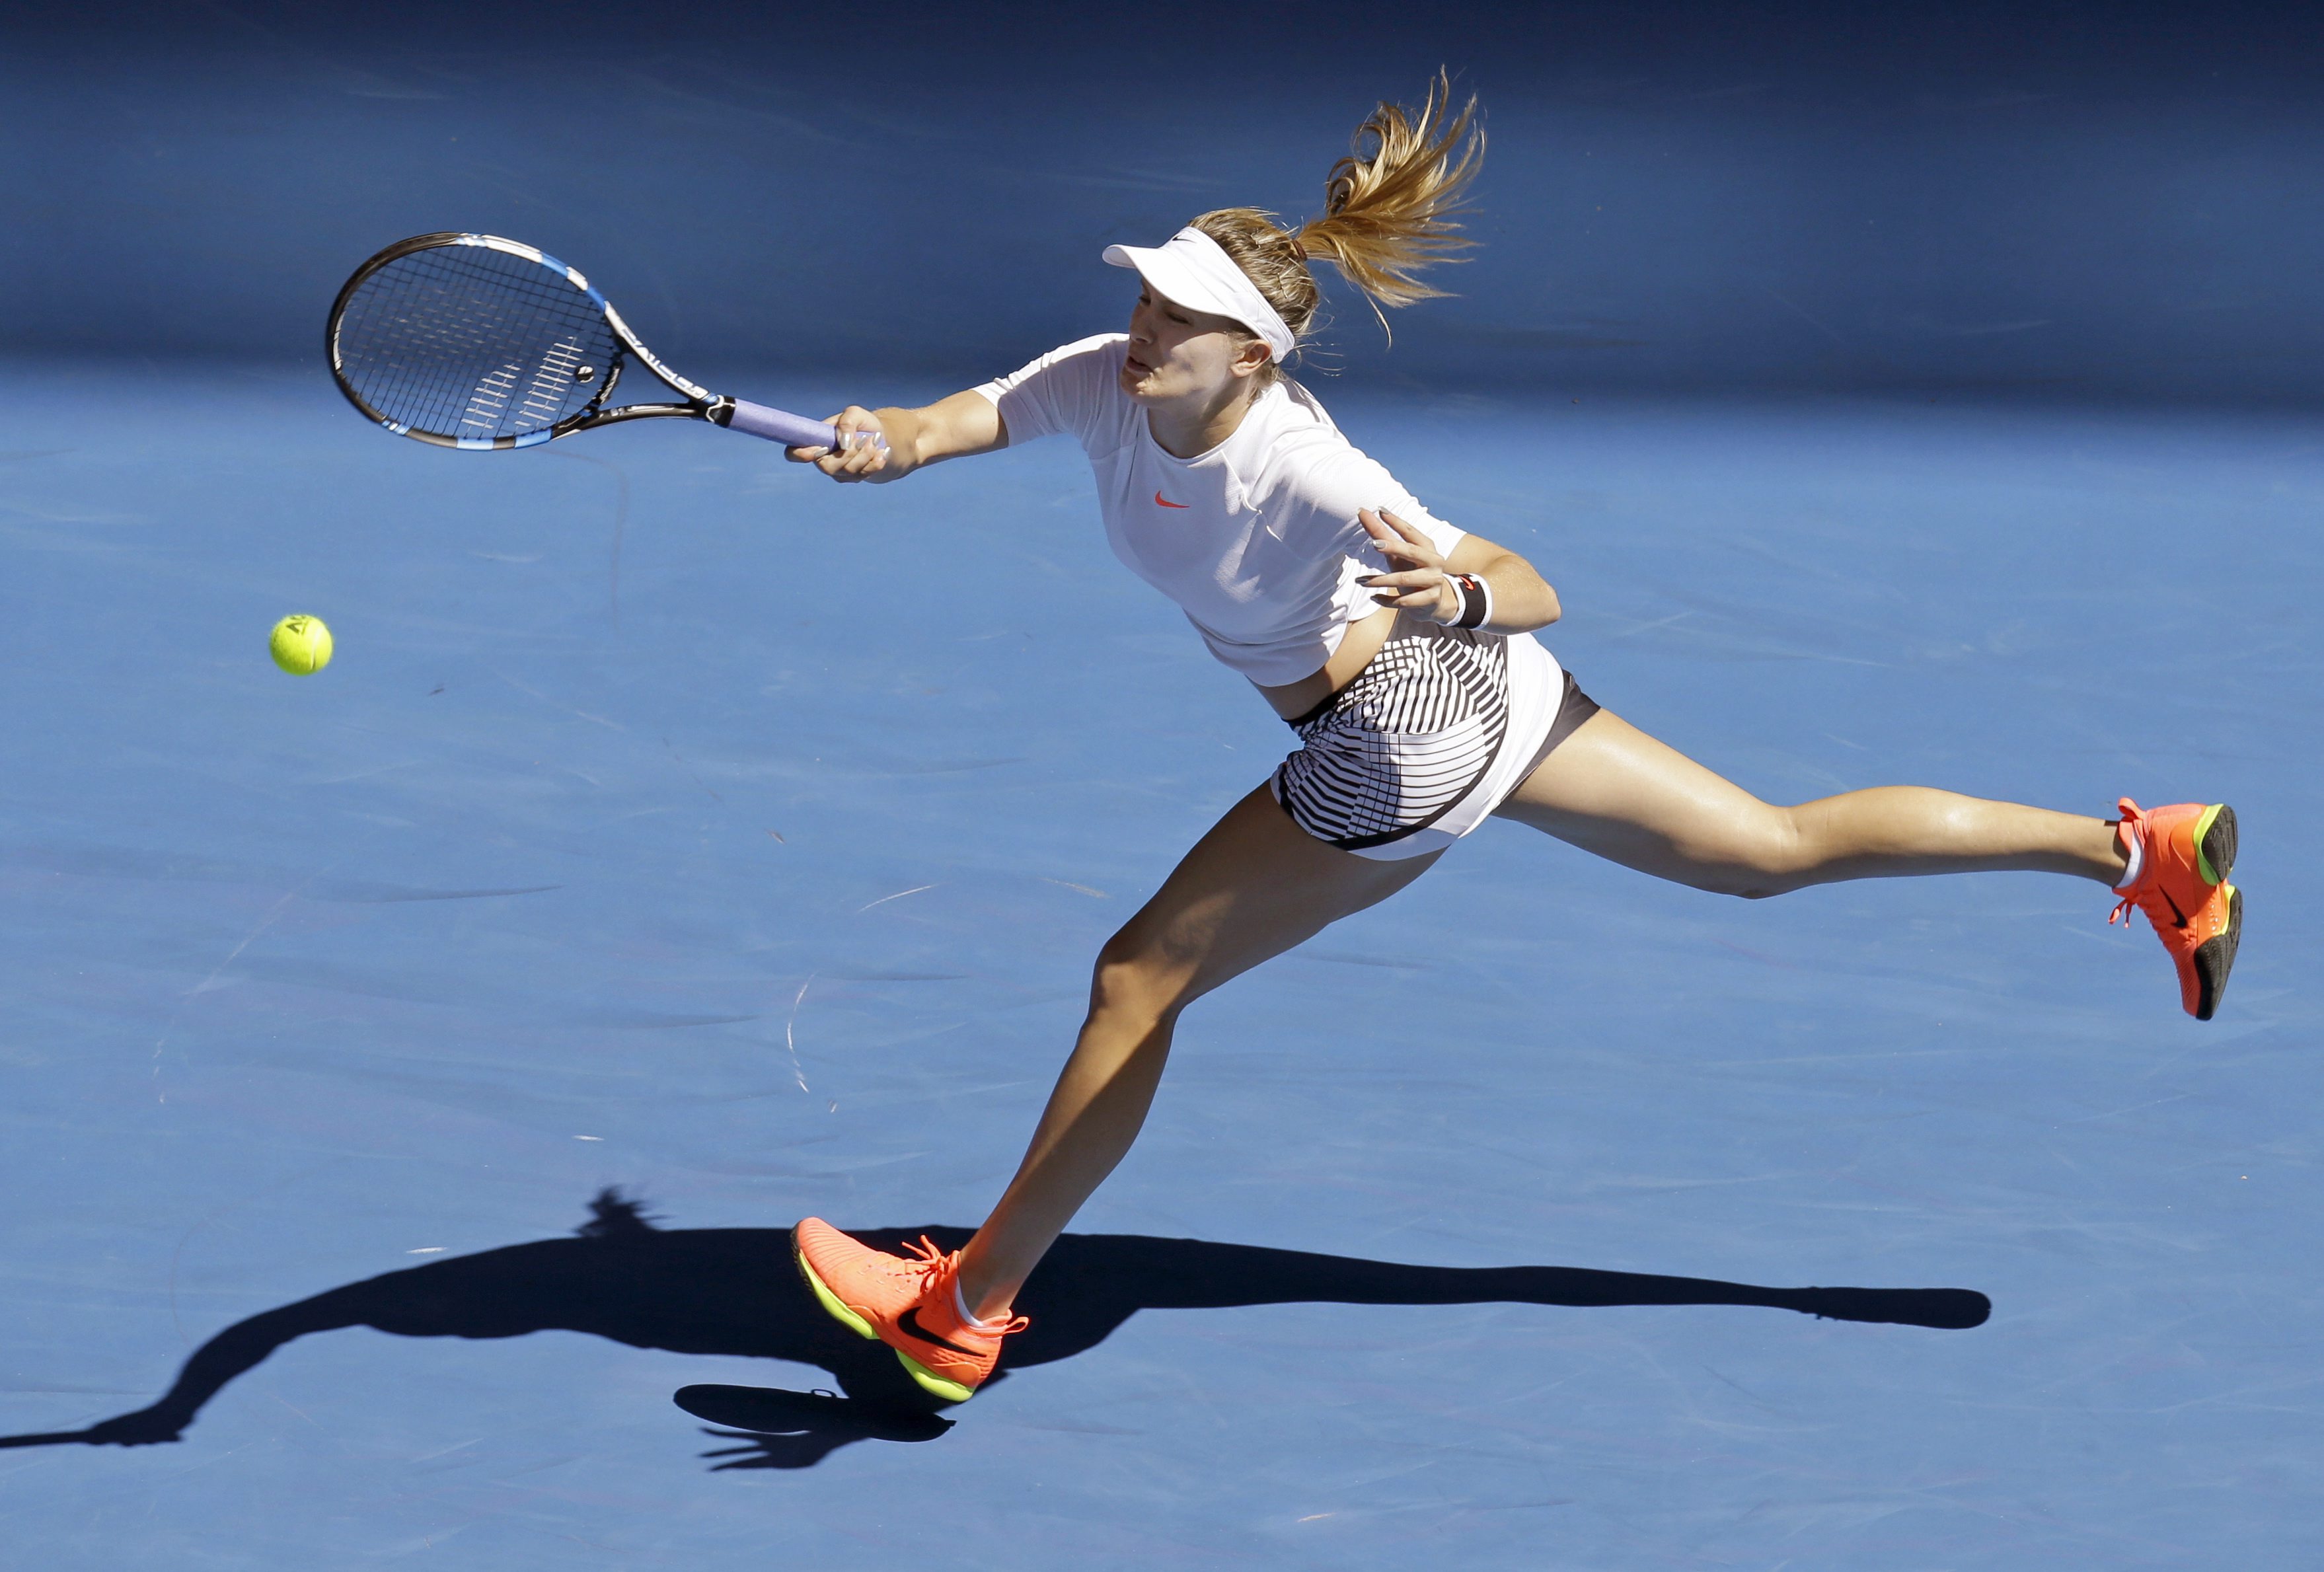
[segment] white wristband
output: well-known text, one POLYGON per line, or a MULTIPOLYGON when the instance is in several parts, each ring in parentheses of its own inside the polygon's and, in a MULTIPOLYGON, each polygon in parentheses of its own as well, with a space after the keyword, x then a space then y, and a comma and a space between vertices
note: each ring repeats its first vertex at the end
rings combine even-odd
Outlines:
POLYGON ((1492 613, 1492 595, 1489 582, 1480 575, 1459 574, 1447 576, 1460 599, 1461 608, 1457 618, 1449 625, 1470 629, 1480 628, 1489 623, 1492 613))

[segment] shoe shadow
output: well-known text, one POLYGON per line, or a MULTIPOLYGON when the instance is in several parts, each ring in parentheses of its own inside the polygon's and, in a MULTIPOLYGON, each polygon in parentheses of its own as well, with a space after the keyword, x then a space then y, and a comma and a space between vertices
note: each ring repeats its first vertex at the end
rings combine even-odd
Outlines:
MULTIPOLYGON (((150 1406, 76 1430, 0 1437, 0 1448, 69 1444, 136 1446, 175 1441, 218 1392, 289 1342, 316 1333, 362 1326, 404 1336, 512 1337, 550 1329, 584 1332, 636 1347, 688 1354, 769 1358, 820 1366, 838 1382, 839 1393, 707 1385, 682 1388, 675 1401, 737 1447, 706 1453, 717 1468, 802 1468, 855 1441, 926 1442, 951 1428, 882 1345, 858 1338, 820 1310, 794 1271, 787 1229, 658 1229, 636 1203, 610 1189, 592 1202, 593 1218, 572 1237, 524 1243, 385 1273, 254 1316, 218 1333, 190 1355, 169 1392, 150 1406)), ((1028 1282, 1019 1303, 1033 1325, 1011 1340, 1000 1373, 1072 1357, 1095 1346, 1141 1308, 1225 1308, 1293 1301, 1409 1306, 1503 1302, 1582 1308, 1694 1305, 1764 1307, 1835 1319, 1958 1329, 1981 1325, 1991 1310, 1985 1295, 1960 1289, 1769 1288, 1706 1280, 1561 1267, 1440 1268, 1207 1242, 1129 1235, 1065 1234, 1028 1282)), ((857 1236, 890 1250, 924 1233, 949 1251, 972 1231, 933 1226, 864 1231, 857 1236)))
POLYGON ((812 1466, 840 1447, 857 1441, 924 1442, 948 1432, 954 1421, 926 1410, 926 1398, 918 1408, 822 1392, 801 1393, 780 1389, 703 1384, 680 1388, 672 1400, 680 1409, 719 1428, 705 1433, 740 1445, 703 1454, 718 1472, 743 1469, 796 1469, 812 1466))

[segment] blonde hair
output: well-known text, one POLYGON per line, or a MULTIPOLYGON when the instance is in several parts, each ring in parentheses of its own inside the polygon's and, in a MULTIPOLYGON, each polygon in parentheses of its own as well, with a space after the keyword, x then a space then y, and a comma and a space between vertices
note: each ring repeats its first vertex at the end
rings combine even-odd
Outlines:
MULTIPOLYGON (((1312 272, 1313 258, 1325 258, 1360 291, 1393 341, 1382 307, 1398 307, 1445 293, 1419 281, 1417 272, 1439 262, 1464 260, 1456 254, 1471 245, 1451 219, 1481 164, 1485 141, 1473 97, 1453 115, 1449 79, 1441 69, 1417 113, 1383 101, 1356 131, 1350 153, 1330 171, 1323 214, 1289 231, 1269 212, 1246 207, 1203 213, 1191 224, 1220 245, 1261 291, 1297 339, 1305 340, 1316 326, 1321 296, 1312 272)), ((1271 380, 1280 370, 1271 362, 1263 375, 1271 380)))

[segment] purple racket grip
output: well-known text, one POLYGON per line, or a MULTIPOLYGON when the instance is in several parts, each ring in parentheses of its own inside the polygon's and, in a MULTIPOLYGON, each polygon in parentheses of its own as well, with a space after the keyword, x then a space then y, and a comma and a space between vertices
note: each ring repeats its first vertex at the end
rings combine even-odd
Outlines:
MULTIPOLYGON (((834 449, 840 445, 838 434, 831 424, 798 416, 783 411, 738 399, 733 401, 730 417, 724 422, 730 429, 792 447, 821 447, 834 449)), ((879 447, 886 448, 885 438, 876 438, 879 447)))

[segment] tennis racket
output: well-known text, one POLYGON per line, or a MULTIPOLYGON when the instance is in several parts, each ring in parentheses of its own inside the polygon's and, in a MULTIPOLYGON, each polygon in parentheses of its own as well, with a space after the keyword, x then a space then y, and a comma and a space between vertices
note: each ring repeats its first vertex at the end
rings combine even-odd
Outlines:
POLYGON ((327 339, 331 371, 341 390, 363 414, 392 431, 438 446, 476 450, 522 448, 592 428, 640 419, 690 417, 793 447, 842 445, 832 425, 710 392, 680 376, 654 356, 582 273, 533 247, 492 236, 446 232, 399 241, 367 260, 342 289, 330 312, 327 339), (613 404, 609 401, 629 360, 632 359, 686 401, 613 404))

